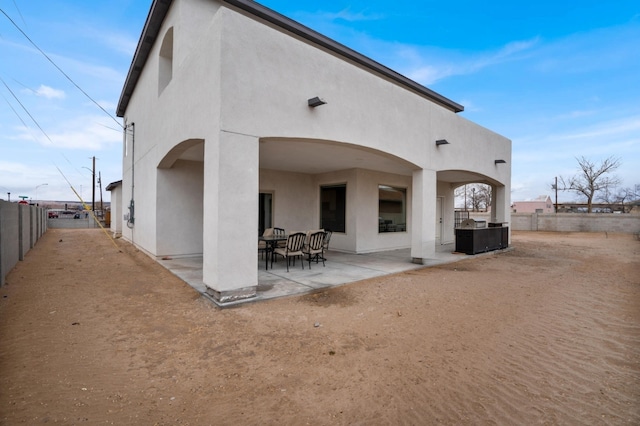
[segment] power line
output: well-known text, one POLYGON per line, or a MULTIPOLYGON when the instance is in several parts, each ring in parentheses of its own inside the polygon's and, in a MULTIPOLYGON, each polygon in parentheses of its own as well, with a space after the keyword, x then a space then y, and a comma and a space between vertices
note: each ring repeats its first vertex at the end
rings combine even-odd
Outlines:
POLYGON ((30 130, 29 127, 18 113, 13 107, 9 101, 3 96, 2 97, 10 108, 22 123, 26 129, 30 130))
POLYGON ((15 0, 13 0, 14 5, 24 24, 27 26, 27 24, 15 0))
POLYGON ((55 144, 52 140, 40 125, 21 102, 10 88, 2 78, 0 78, 0 80, 18 103, 23 109, 31 119, 41 131, 52 144, 55 144))
POLYGON ((1 7, 0 10, 5 16, 15 27, 46 59, 68 79, 71 83, 91 101, 106 114, 115 122, 117 123, 119 127, 123 128, 122 124, 114 117, 100 105, 89 95, 72 79, 41 49, 34 43, 31 39, 13 20, 1 7))
MULTIPOLYGON (((0 80, 18 103, 39 129, 50 142, 54 145, 56 144, 53 141, 49 136, 30 113, 27 109, 17 97, 1 77, 0 80)), ((9 101, 3 96, 2 96, 12 110, 25 127, 31 134, 31 128, 26 124, 22 118, 13 107, 9 101)), ((74 166, 64 153, 59 152, 66 161, 72 167, 81 175, 83 174, 78 168, 74 166)), ((31 135, 35 139, 33 140, 37 140, 32 133, 31 135)), ((53 164, 57 166, 54 161, 53 164)))

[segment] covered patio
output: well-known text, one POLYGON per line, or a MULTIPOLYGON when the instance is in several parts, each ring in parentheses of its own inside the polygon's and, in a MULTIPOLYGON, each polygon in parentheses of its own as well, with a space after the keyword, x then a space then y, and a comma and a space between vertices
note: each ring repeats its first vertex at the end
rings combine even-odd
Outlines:
POLYGON ((362 280, 454 262, 475 257, 453 252, 454 244, 440 245, 434 256, 421 265, 412 263, 410 248, 363 254, 353 254, 330 250, 326 254, 326 267, 312 262, 311 270, 307 261, 303 270, 299 260, 290 267, 290 273, 286 269, 285 262, 282 258, 270 269, 265 271, 265 261, 258 254, 256 262, 258 273, 258 285, 256 297, 221 304, 206 293, 207 288, 203 281, 202 269, 203 261, 201 256, 157 260, 160 264, 219 306, 235 306, 245 303, 261 301, 283 297, 305 294, 362 280))
POLYGON ((253 1, 232 2, 154 1, 121 95, 116 114, 123 119, 123 178, 118 201, 124 209, 115 219, 123 238, 158 259, 185 259, 167 267, 193 276, 184 280, 198 285, 219 303, 232 304, 241 299, 257 300, 321 288, 428 265, 440 255, 440 245, 454 242, 454 189, 468 182, 488 182, 492 187, 491 222, 509 223, 510 207, 511 141, 458 115, 463 106, 352 50, 253 1), (332 231, 331 249, 352 255, 328 257, 331 262, 320 275, 317 271, 268 272, 253 268, 260 235, 267 229, 278 227, 290 232, 323 229, 332 231), (379 261, 392 252, 402 253, 402 268, 379 261), (365 261, 365 267, 352 262, 353 258, 365 261), (329 272, 341 265, 346 269, 329 272))

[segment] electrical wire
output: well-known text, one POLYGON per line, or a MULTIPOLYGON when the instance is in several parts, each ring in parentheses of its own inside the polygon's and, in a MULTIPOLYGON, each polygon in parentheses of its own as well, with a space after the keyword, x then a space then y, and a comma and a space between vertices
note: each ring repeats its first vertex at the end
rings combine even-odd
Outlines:
POLYGON ((11 89, 1 77, 0 79, 6 88, 31 119, 51 143, 54 144, 53 140, 52 140, 35 119, 29 112, 26 108, 11 89))
MULTIPOLYGON (((67 74, 30 38, 1 7, 0 11, 13 25, 31 44, 38 51, 69 81, 94 104, 115 122, 121 130, 125 127, 112 115, 107 111, 85 91, 67 74)), ((1 77, 0 80, 16 101, 35 124, 45 137, 54 145, 53 141, 19 99, 16 95, 1 77)), ((52 160, 53 164, 86 209, 88 211, 88 206, 84 202, 73 186, 59 167, 52 160)), ((3 97, 6 102, 26 128, 29 129, 29 127, 7 99, 3 97)), ((61 155, 80 175, 81 173, 62 152, 61 155)), ((102 226, 93 212, 94 219, 103 230, 108 237, 106 230, 102 226)), ((24 18, 14 1, 16 8, 26 26, 24 18)), ((103 126, 113 130, 120 131, 107 126, 103 126)), ((115 242, 110 238, 116 247, 115 242)))
POLYGON ((117 123, 120 128, 124 128, 122 124, 88 94, 69 76, 41 49, 31 39, 13 20, 1 7, 0 11, 29 42, 59 71, 82 93, 92 102, 106 114, 115 122, 117 123))
MULTIPOLYGON (((31 114, 28 110, 2 78, 0 80, 12 95, 16 101, 22 108, 35 124, 46 138, 54 145, 56 144, 53 141, 31 114)), ((30 131, 30 127, 29 127, 7 99, 3 96, 2 96, 12 110, 25 127, 30 131)), ((80 175, 85 175, 76 167, 75 167, 64 153, 60 152, 60 153, 70 166, 74 168, 80 175)), ((57 165, 52 161, 55 167, 60 171, 57 165)), ((33 134, 32 135, 33 138, 36 139, 33 134)), ((62 177, 63 176, 67 180, 63 173, 62 177)))
POLYGON ((13 0, 14 5, 20 16, 22 20, 22 21, 25 25, 26 28, 27 24, 17 4, 15 0, 13 0))

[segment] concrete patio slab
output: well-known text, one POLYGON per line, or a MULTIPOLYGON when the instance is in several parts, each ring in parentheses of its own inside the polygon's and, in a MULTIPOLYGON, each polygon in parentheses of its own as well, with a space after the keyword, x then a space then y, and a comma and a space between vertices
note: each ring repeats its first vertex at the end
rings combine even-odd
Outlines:
POLYGON ((161 265, 220 306, 231 306, 239 304, 308 293, 325 288, 334 287, 366 279, 453 262, 474 257, 455 252, 453 243, 441 246, 431 259, 426 259, 423 265, 411 263, 410 249, 404 249, 363 254, 344 253, 330 250, 325 256, 327 260, 324 267, 321 263, 312 263, 310 269, 308 262, 304 261, 304 270, 298 260, 287 270, 284 258, 274 263, 273 268, 265 269, 265 260, 257 255, 258 280, 257 295, 253 298, 221 305, 206 294, 206 287, 203 281, 202 266, 203 260, 201 256, 180 258, 165 258, 157 260, 161 265))

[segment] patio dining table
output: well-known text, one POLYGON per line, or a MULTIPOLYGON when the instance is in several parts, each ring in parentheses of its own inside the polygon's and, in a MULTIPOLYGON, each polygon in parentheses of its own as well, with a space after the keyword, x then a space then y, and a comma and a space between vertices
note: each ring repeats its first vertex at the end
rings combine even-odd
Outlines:
POLYGON ((266 243, 265 269, 268 270, 269 260, 269 256, 274 256, 274 251, 278 243, 279 242, 288 240, 288 235, 270 235, 268 236, 259 236, 259 241, 262 241, 266 243))

